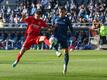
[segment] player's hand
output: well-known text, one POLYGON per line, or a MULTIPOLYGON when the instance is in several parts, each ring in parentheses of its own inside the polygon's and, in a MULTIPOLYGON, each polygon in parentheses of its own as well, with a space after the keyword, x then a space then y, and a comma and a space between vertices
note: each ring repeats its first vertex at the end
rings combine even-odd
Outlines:
POLYGON ((26 13, 20 13, 22 14, 22 18, 26 18, 26 13))
POLYGON ((26 18, 26 13, 21 13, 22 17, 20 20, 22 23, 26 18))

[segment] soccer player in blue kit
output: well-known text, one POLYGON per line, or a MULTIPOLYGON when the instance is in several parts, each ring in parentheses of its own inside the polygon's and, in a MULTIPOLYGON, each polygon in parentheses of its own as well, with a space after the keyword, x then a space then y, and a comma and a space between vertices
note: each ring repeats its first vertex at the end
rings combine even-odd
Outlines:
POLYGON ((63 74, 66 74, 67 70, 67 66, 69 61, 69 52, 68 45, 68 41, 67 37, 68 29, 70 29, 71 33, 73 29, 71 23, 69 19, 66 15, 66 9, 64 7, 60 7, 59 10, 59 16, 57 16, 54 20, 52 24, 53 24, 54 32, 53 30, 53 35, 51 36, 53 36, 57 39, 57 43, 58 44, 54 45, 54 47, 57 52, 56 51, 57 56, 61 56, 62 52, 61 54, 58 50, 58 45, 60 44, 62 49, 64 49, 64 63, 63 70, 63 74))

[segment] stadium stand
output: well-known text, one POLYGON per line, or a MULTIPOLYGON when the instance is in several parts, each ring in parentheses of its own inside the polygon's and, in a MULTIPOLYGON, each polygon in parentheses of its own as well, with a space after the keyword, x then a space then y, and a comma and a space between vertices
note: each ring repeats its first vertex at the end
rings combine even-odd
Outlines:
MULTIPOLYGON (((102 43, 97 44, 101 46, 101 45, 106 44, 107 40, 107 36, 101 36, 99 35, 99 31, 100 27, 102 24, 106 25, 107 23, 107 4, 106 0, 14 0, 14 1, 14 3, 17 3, 18 1, 18 4, 12 6, 12 4, 10 4, 12 0, 5 0, 7 1, 11 1, 7 3, 9 4, 1 5, 0 8, 0 49, 18 49, 20 48, 22 43, 23 43, 24 37, 24 31, 26 27, 26 24, 20 22, 20 21, 22 14, 26 14, 26 16, 30 15, 34 15, 33 14, 37 9, 41 9, 43 13, 43 14, 42 18, 49 24, 51 24, 51 22, 57 15, 58 11, 58 7, 63 6, 65 6, 67 10, 67 15, 71 21, 72 25, 75 30, 75 32, 72 36, 72 34, 68 35, 70 36, 69 39, 70 46, 76 47, 74 48, 77 49, 82 49, 84 48, 80 46, 88 46, 88 49, 95 49, 95 45, 93 48, 93 45, 89 43, 91 42, 92 43, 98 39, 100 38, 101 39, 97 41, 102 43), (94 25, 99 24, 99 26, 97 27, 94 25), (70 38, 73 36, 75 39, 70 38), (96 20, 97 20, 95 24, 94 21, 96 20), (14 31, 15 31, 17 32, 15 34, 14 31), (97 33, 96 31, 97 28, 97 33), (92 35, 95 34, 94 36, 92 35), (88 44, 87 42, 88 39, 88 44), (17 31, 15 30, 19 30, 17 31), (21 33, 20 31, 21 29, 21 33), (3 46, 4 44, 4 48, 3 46)), ((3 3, 3 0, 0 0, 1 3, 3 3)))

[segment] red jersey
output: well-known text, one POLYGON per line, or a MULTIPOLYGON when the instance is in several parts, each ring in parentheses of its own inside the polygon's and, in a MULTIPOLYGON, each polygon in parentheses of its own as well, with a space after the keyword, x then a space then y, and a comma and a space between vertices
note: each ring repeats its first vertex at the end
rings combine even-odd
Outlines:
POLYGON ((36 19, 32 16, 29 17, 23 21, 26 22, 28 25, 26 32, 27 35, 34 36, 39 36, 41 28, 44 27, 48 27, 48 26, 45 21, 44 21, 41 19, 36 19))

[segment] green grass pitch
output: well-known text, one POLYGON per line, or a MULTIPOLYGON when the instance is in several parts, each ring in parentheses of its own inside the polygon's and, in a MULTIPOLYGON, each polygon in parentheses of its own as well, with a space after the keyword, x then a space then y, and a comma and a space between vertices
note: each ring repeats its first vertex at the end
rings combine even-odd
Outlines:
POLYGON ((18 65, 14 68, 12 68, 11 64, 12 64, 16 57, 18 50, 0 50, 0 80, 107 80, 107 51, 100 50, 98 51, 94 50, 90 51, 86 50, 87 51, 76 51, 70 52, 70 60, 68 68, 68 72, 66 76, 65 77, 62 73, 63 67, 63 54, 60 58, 56 57, 55 52, 56 51, 46 50, 30 50, 25 53, 22 58, 18 65))

